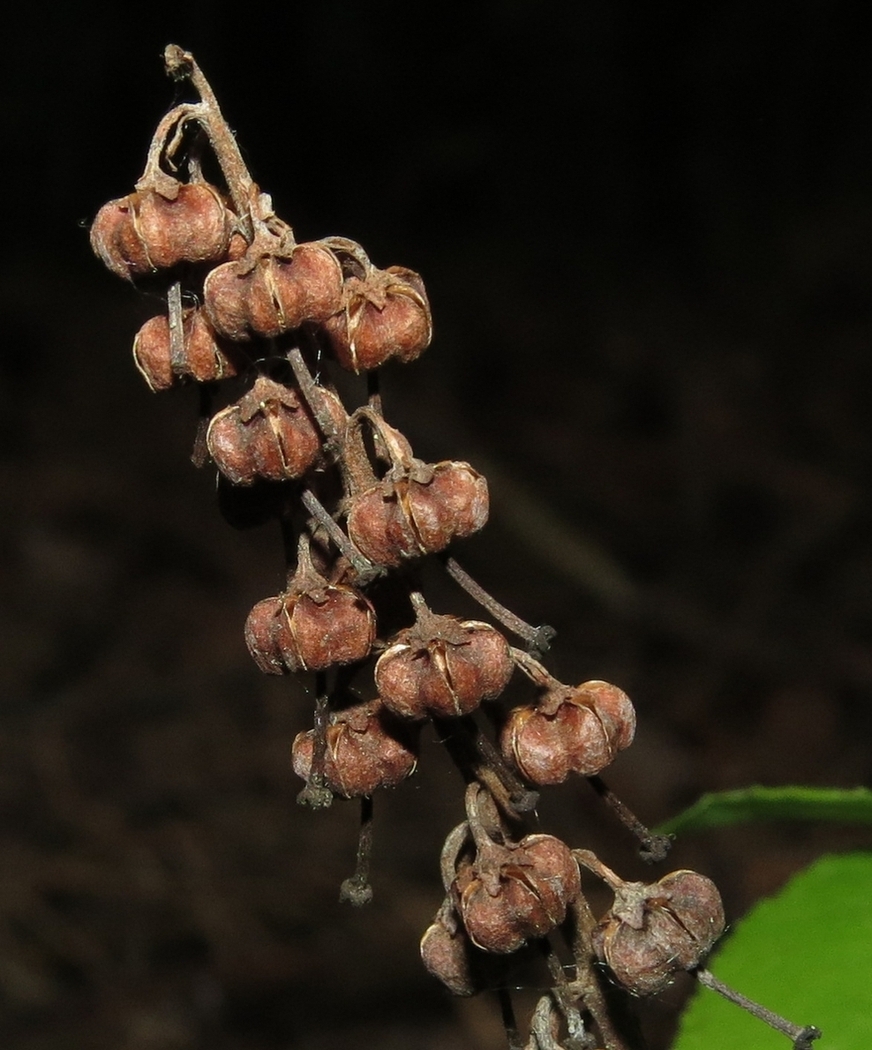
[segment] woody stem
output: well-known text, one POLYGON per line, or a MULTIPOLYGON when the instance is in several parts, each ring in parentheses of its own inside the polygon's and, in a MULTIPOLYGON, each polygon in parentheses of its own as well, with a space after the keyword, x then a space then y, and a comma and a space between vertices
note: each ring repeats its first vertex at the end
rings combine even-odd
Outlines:
POLYGON ((247 168, 232 131, 224 118, 211 87, 191 54, 177 45, 171 44, 166 47, 164 54, 165 67, 168 75, 176 80, 188 79, 200 96, 203 112, 198 118, 205 129, 227 185, 236 212, 244 228, 243 232, 250 243, 253 235, 250 212, 251 205, 257 188, 247 168))
POLYGON ((821 1037, 821 1031, 814 1026, 803 1026, 797 1025, 751 1000, 723 983, 708 970, 701 968, 691 972, 699 982, 747 1011, 777 1031, 788 1037, 792 1041, 794 1050, 809 1050, 813 1041, 821 1037))

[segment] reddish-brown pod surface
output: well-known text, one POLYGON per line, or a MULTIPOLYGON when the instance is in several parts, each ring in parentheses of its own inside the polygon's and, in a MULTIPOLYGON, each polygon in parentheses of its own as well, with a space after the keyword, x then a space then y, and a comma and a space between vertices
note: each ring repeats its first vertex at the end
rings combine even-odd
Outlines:
MULTIPOLYGON (((370 795, 379 787, 395 787, 414 771, 417 761, 417 743, 414 728, 395 719, 376 701, 355 706, 333 714, 326 731, 326 749, 324 757, 323 776, 328 787, 337 795, 348 798, 370 795)), ((314 730, 309 730, 296 736, 292 749, 293 770, 297 775, 308 781, 311 775, 314 750, 314 730)))
POLYGON ((404 560, 420 557, 422 553, 413 527, 401 497, 401 491, 393 481, 385 480, 355 496, 351 500, 347 520, 347 529, 350 538, 357 548, 374 564, 387 567, 398 567, 404 560))
POLYGON ((513 762, 525 778, 537 785, 561 784, 571 772, 587 776, 595 775, 611 763, 618 751, 632 743, 635 729, 635 714, 632 703, 623 691, 608 683, 592 680, 576 688, 556 687, 545 692, 536 705, 527 705, 514 709, 510 714, 500 736, 501 750, 508 761, 513 762))
POLYGON ((245 633, 246 643, 253 658, 263 673, 278 674, 325 670, 329 667, 354 663, 364 659, 369 655, 376 636, 376 619, 373 607, 361 592, 349 586, 329 584, 308 593, 288 593, 261 601, 252 610, 246 623, 245 633))
POLYGON ((215 333, 199 308, 184 311, 181 338, 179 342, 180 355, 174 360, 168 317, 163 315, 152 318, 144 324, 135 337, 133 351, 136 366, 153 392, 169 389, 185 378, 200 382, 210 382, 234 376, 243 368, 247 360, 236 347, 219 346, 215 333))
POLYGON ((95 218, 90 235, 92 248, 108 268, 123 278, 130 279, 173 267, 182 262, 210 262, 222 259, 227 251, 233 227, 233 218, 217 189, 206 183, 177 184, 177 196, 170 198, 152 189, 143 189, 104 205, 95 218))
POLYGON ((403 362, 413 361, 426 349, 432 339, 432 318, 422 279, 413 271, 397 266, 382 270, 371 267, 363 277, 351 276, 346 279, 343 291, 342 309, 324 323, 323 328, 332 352, 343 367, 356 372, 377 368, 393 357, 403 362))
POLYGON ((527 835, 516 845, 501 846, 494 843, 479 850, 473 863, 459 866, 454 886, 455 897, 465 927, 473 943, 485 951, 503 954, 516 951, 530 938, 544 936, 565 920, 568 903, 580 893, 580 878, 577 865, 566 845, 552 835, 527 835))
POLYGON ((676 972, 692 968, 700 964, 723 931, 725 922, 720 894, 712 881, 694 871, 682 870, 671 873, 655 884, 623 883, 614 888, 615 902, 594 933, 594 947, 601 959, 607 963, 615 977, 623 986, 638 995, 653 995, 667 987, 676 972))
POLYGON ((469 997, 481 990, 481 984, 474 972, 474 964, 471 955, 471 944, 466 932, 458 920, 451 921, 446 916, 452 916, 452 911, 444 906, 425 932, 420 943, 420 951, 423 964, 429 973, 437 978, 455 995, 469 997))
POLYGON ((395 568, 406 559, 444 550, 454 539, 468 537, 481 529, 487 521, 489 505, 486 479, 465 462, 446 461, 434 465, 416 464, 409 474, 398 479, 388 478, 354 497, 348 513, 348 533, 358 549, 376 564, 395 568))
MULTIPOLYGON (((209 425, 206 437, 207 448, 218 469, 234 484, 251 485, 257 478, 278 481, 300 478, 320 461, 323 443, 322 434, 309 409, 296 390, 261 375, 248 395, 214 415, 209 425)), ((325 410, 333 419, 337 427, 344 426, 345 412, 338 398, 328 390, 318 390, 325 410)))
POLYGON ((497 698, 509 683, 514 667, 509 647, 504 637, 490 625, 480 621, 461 621, 457 618, 432 614, 428 612, 412 627, 401 631, 379 659, 375 668, 375 682, 380 697, 389 709, 406 718, 422 719, 428 716, 457 717, 470 713, 483 702, 497 698))
POLYGON ((232 340, 243 341, 256 336, 271 338, 300 327, 307 322, 323 322, 340 309, 342 290, 342 272, 339 262, 329 249, 316 243, 299 244, 281 254, 272 253, 256 243, 242 259, 216 267, 208 275, 204 284, 204 303, 211 321, 218 333, 232 340))
POLYGON ((426 554, 444 549, 455 539, 465 538, 479 531, 487 521, 489 505, 486 479, 465 462, 447 461, 434 465, 431 480, 424 484, 416 484, 410 480, 406 496, 409 513, 419 545, 426 554))

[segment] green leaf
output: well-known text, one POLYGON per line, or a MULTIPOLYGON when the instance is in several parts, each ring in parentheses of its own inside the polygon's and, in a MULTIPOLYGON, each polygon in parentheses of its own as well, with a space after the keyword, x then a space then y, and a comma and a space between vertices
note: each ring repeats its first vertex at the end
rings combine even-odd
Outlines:
POLYGON ((872 823, 872 791, 866 788, 844 789, 817 788, 800 786, 768 787, 757 786, 737 790, 703 795, 693 806, 661 825, 656 830, 660 835, 742 823, 785 820, 790 821, 822 821, 848 823, 872 823))
MULTIPOLYGON (((790 881, 780 893, 757 904, 709 960, 707 966, 722 982, 799 1025, 813 1024, 823 1031, 823 1038, 813 1045, 821 1050, 868 1050, 872 1043, 872 853, 857 853, 824 857, 790 881)), ((683 1017, 674 1050, 790 1050, 789 1040, 710 990, 699 987, 683 1017)))

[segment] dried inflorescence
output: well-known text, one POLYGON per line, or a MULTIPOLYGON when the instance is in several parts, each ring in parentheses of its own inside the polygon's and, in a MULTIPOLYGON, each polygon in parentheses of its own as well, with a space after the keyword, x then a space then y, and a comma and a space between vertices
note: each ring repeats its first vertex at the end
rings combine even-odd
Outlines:
MULTIPOLYGON (((374 370, 393 360, 410 363, 429 345, 433 330, 429 303, 421 276, 404 266, 374 267, 360 244, 337 236, 301 244, 252 180, 208 85, 190 54, 172 45, 165 54, 169 74, 192 83, 201 101, 171 108, 156 130, 143 176, 131 193, 102 207, 90 231, 93 249, 113 273, 166 290, 167 312, 146 322, 134 341, 134 362, 154 392, 186 382, 202 383, 196 461, 212 459, 226 514, 242 526, 277 518, 282 528, 288 577, 283 590, 254 604, 245 624, 245 642, 259 669, 267 674, 314 673, 314 727, 297 735, 292 748, 293 770, 307 782, 299 801, 319 808, 338 798, 361 798, 362 825, 357 871, 342 887, 342 898, 360 905, 371 898, 368 874, 373 792, 402 783, 416 768, 420 725, 430 718, 466 782, 466 820, 449 834, 441 861, 445 900, 420 944, 424 965, 457 996, 506 983, 494 965, 529 949, 547 957, 555 988, 538 1012, 529 1046, 557 1046, 558 1009, 577 1047, 597 1045, 581 1029, 591 1024, 608 1050, 623 1048, 599 985, 598 958, 617 982, 637 995, 661 990, 677 970, 696 968, 724 928, 720 897, 709 879, 690 871, 675 872, 652 884, 623 882, 587 851, 578 851, 530 825, 537 796, 524 785, 558 785, 572 773, 594 778, 634 739, 635 709, 621 688, 595 679, 574 687, 555 680, 533 652, 520 652, 493 623, 432 612, 419 589, 417 562, 445 551, 439 560, 502 627, 543 651, 554 632, 531 627, 487 595, 446 553, 453 544, 483 529, 489 510, 487 480, 464 461, 425 462, 415 457, 407 438, 385 420, 374 370), (613 906, 596 925, 582 891, 577 859, 605 878, 616 894, 613 906), (349 412, 332 381, 331 365, 367 376, 366 404, 349 412), (517 666, 535 685, 534 697, 505 712, 503 695, 517 666), (547 939, 562 933, 571 947, 575 977, 568 980, 547 939), (227 185, 216 187, 203 181, 200 151, 210 149, 227 185), (220 380, 234 385, 217 410, 211 401, 220 380), (477 711, 481 706, 500 732, 494 741, 477 711), (376 586, 387 575, 393 587, 376 586)), ((651 837, 621 802, 613 805, 627 826, 649 843, 651 837)))

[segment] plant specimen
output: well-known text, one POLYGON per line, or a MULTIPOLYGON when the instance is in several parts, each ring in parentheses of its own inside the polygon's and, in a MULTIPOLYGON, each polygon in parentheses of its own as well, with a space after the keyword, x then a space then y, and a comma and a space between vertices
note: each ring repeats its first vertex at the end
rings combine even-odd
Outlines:
MULTIPOLYGON (((430 720, 465 780, 464 818, 447 837, 440 862, 445 898, 420 945, 424 966, 458 996, 496 989, 512 1049, 630 1048, 637 1040, 614 988, 636 997, 660 992, 680 970, 733 997, 703 966, 725 923, 719 892, 708 877, 678 870, 649 883, 623 881, 589 850, 572 847, 532 825, 539 788, 584 776, 637 838, 647 861, 663 861, 670 839, 650 833, 606 787, 599 775, 634 738, 636 718, 632 702, 618 686, 597 680, 571 686, 554 679, 542 662, 555 632, 525 623, 473 581, 451 554, 452 543, 482 530, 488 518, 488 482, 472 465, 461 461, 424 462, 384 415, 377 370, 391 359, 412 363, 432 341, 431 311, 422 278, 404 266, 376 267, 359 244, 338 236, 301 244, 252 179, 207 82, 190 54, 171 44, 164 55, 169 76, 192 85, 198 100, 174 106, 159 123, 135 191, 102 207, 90 231, 93 250, 116 275, 161 290, 167 312, 146 322, 134 340, 134 362, 154 392, 189 381, 201 385, 200 418, 193 460, 217 468, 224 512, 234 521, 279 520, 289 567, 283 592, 259 600, 245 622, 244 639, 257 667, 266 674, 312 674, 315 686, 314 726, 293 741, 292 767, 305 782, 299 802, 320 809, 338 798, 362 800, 358 868, 340 889, 343 899, 362 905, 373 896, 368 876, 375 791, 398 785, 416 770, 420 726, 430 720), (550 983, 523 1037, 513 1016, 507 969, 524 953, 545 961, 550 983), (483 606, 485 619, 463 619, 430 609, 421 586, 421 562, 430 557, 483 606), (583 890, 581 870, 602 880, 614 892, 614 904, 597 920, 583 890), (361 375, 361 405, 350 409, 331 380, 335 368, 361 375), (501 698, 516 674, 529 681, 528 702, 507 709, 501 698), (242 396, 216 409, 218 382, 234 378, 246 386, 242 396), (203 171, 217 161, 223 184, 212 185, 203 171)), ((790 1024, 744 1001, 801 1048, 819 1033, 790 1024)))

